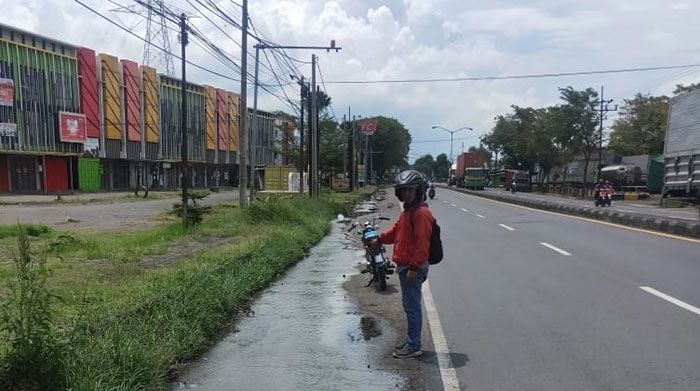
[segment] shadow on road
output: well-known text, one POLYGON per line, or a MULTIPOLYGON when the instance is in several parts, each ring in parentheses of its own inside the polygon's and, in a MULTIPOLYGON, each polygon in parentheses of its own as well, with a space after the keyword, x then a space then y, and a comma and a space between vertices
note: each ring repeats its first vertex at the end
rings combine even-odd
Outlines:
MULTIPOLYGON (((450 359, 451 357, 453 367, 456 368, 465 367, 466 363, 470 361, 468 356, 463 353, 449 353, 450 359)), ((434 351, 423 350, 423 356, 419 359, 421 363, 426 364, 438 366, 438 362, 437 355, 434 351)))

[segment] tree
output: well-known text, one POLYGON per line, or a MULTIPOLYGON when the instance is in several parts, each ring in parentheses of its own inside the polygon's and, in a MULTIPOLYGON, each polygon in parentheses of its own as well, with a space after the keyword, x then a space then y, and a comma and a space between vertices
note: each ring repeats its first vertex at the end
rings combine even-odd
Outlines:
POLYGON ((563 121, 561 125, 569 128, 571 132, 571 148, 584 154, 584 161, 583 186, 586 187, 587 181, 588 166, 593 152, 597 150, 600 139, 597 131, 598 115, 596 111, 596 106, 598 94, 594 89, 588 88, 585 90, 577 91, 570 86, 565 88, 559 88, 560 94, 560 98, 564 103, 561 107, 560 120, 563 121))
POLYGON ((339 173, 344 171, 344 158, 346 137, 345 132, 334 119, 326 115, 319 120, 319 130, 320 134, 319 141, 319 171, 329 173, 339 173))
POLYGON ((665 96, 654 96, 638 94, 632 99, 625 99, 620 111, 620 117, 614 122, 609 147, 621 155, 656 154, 663 153, 663 149, 666 131, 669 99, 665 96))
POLYGON ((435 160, 434 171, 434 179, 438 181, 447 181, 451 167, 451 165, 446 154, 442 153, 437 156, 435 160))
POLYGON ((432 176, 435 166, 435 161, 430 153, 422 156, 415 161, 412 166, 413 169, 420 172, 424 175, 428 177, 432 176))
POLYGON ((411 141, 411 137, 408 129, 396 119, 381 116, 375 117, 378 121, 376 133, 370 137, 369 143, 373 152, 372 157, 372 166, 377 172, 380 177, 390 170, 400 169, 408 167, 407 158, 411 141))

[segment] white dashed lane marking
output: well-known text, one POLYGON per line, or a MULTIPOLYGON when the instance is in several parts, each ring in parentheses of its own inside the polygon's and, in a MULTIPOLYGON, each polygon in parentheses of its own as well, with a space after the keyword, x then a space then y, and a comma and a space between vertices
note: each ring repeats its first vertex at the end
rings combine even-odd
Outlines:
POLYGON ((640 290, 641 289, 647 292, 660 298, 676 305, 680 307, 696 314, 696 315, 700 315, 700 309, 680 300, 661 292, 650 287, 640 286, 640 290))
POLYGON ((540 244, 545 247, 546 247, 563 255, 567 256, 571 256, 572 254, 564 250, 558 248, 552 245, 545 242, 541 242, 540 244))

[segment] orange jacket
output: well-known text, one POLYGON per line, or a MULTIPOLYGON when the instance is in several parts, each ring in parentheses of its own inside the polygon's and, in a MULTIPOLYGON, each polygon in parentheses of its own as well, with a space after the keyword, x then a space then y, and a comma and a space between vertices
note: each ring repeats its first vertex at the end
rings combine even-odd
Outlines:
POLYGON ((399 265, 405 265, 415 267, 419 267, 428 260, 433 218, 432 214, 425 203, 422 203, 417 210, 409 211, 403 211, 394 225, 388 230, 380 235, 379 241, 384 244, 394 244, 394 248, 392 260, 399 265))

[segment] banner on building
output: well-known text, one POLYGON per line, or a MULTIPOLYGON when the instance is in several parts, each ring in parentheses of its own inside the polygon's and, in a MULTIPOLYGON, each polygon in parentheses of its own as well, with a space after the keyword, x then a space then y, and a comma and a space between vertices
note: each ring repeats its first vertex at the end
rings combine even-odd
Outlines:
POLYGON ((376 132, 377 128, 377 123, 378 123, 377 119, 364 119, 357 122, 357 123, 360 128, 361 133, 365 135, 372 135, 376 132))
POLYGON ((72 143, 85 143, 87 138, 86 116, 83 114, 64 112, 59 112, 60 141, 72 143))
POLYGON ((14 100, 14 83, 12 79, 0 78, 0 106, 13 106, 14 100))
POLYGON ((5 137, 15 137, 17 134, 17 124, 13 123, 0 123, 0 136, 5 137))

